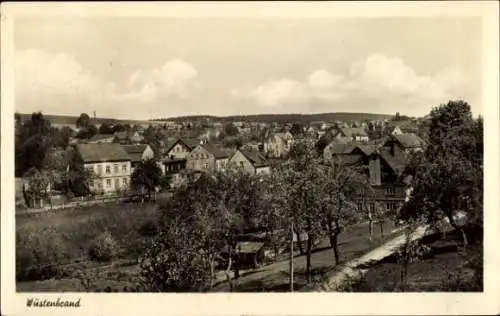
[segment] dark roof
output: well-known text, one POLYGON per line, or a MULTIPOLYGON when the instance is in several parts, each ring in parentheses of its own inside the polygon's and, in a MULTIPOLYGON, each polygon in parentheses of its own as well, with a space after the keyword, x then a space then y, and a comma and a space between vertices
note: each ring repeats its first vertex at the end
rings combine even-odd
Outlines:
POLYGON ((184 139, 180 138, 178 139, 166 146, 167 149, 166 152, 170 151, 176 144, 180 142, 181 143, 185 145, 190 150, 194 149, 196 146, 200 144, 200 140, 194 139, 184 139))
POLYGON ((328 148, 328 152, 332 154, 348 154, 352 152, 356 146, 355 144, 351 143, 331 143, 326 147, 328 148))
POLYGON ((122 161, 129 161, 131 160, 129 156, 125 150, 120 144, 114 143, 103 143, 101 144, 79 144, 75 145, 77 151, 83 162, 99 162, 122 161))
POLYGON ((264 247, 264 243, 262 242, 261 242, 241 241, 236 243, 236 251, 240 253, 255 253, 257 252, 264 247))
POLYGON ((130 157, 132 162, 139 162, 143 160, 142 156, 144 152, 149 145, 145 144, 139 144, 135 145, 122 145, 122 146, 128 154, 130 157))
POLYGON ((415 134, 412 133, 408 134, 392 135, 391 137, 405 148, 416 148, 421 147, 424 145, 424 141, 418 136, 415 134))
POLYGON ((338 162, 343 165, 353 165, 357 164, 361 162, 363 157, 362 155, 352 154, 336 154, 332 156, 336 159, 338 159, 338 162))
POLYGON ((263 155, 257 150, 253 148, 240 148, 239 151, 251 162, 254 167, 262 167, 269 166, 269 163, 263 155))
POLYGON ((343 133, 346 137, 363 136, 367 136, 367 134, 364 128, 339 128, 339 131, 343 133))
POLYGON ((391 155, 390 151, 384 148, 379 150, 379 155, 395 173, 397 175, 401 175, 405 168, 406 164, 406 155, 402 154, 391 155))
POLYGON ((369 156, 376 152, 376 150, 378 146, 373 144, 358 144, 354 147, 357 148, 359 148, 365 155, 369 156))
POLYGON ((114 138, 114 135, 108 134, 97 134, 93 136, 88 140, 91 141, 98 141, 104 139, 114 138))
POLYGON ((230 153, 212 144, 207 143, 205 144, 201 144, 202 147, 206 150, 213 155, 214 155, 215 159, 219 159, 228 158, 230 155, 230 153))

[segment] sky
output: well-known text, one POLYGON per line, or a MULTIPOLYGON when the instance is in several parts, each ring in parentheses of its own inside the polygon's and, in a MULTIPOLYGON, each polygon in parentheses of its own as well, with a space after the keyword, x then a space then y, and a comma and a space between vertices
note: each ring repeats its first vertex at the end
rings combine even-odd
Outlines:
POLYGON ((314 17, 187 17, 183 18, 165 17, 17 17, 14 24, 15 68, 15 110, 22 113, 38 111, 49 114, 74 115, 96 111, 97 116, 130 119, 148 119, 188 115, 230 115, 275 113, 363 112, 420 116, 428 114, 431 108, 452 99, 462 99, 470 103, 474 114, 482 113, 481 21, 474 17, 390 17, 386 18, 314 17))

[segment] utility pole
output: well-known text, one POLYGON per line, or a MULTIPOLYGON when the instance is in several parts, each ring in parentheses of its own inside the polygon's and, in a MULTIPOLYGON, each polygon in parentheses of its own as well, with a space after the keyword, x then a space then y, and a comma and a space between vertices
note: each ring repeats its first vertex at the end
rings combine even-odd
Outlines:
POLYGON ((294 237, 293 224, 293 220, 292 220, 290 228, 290 256, 289 260, 290 260, 289 264, 290 264, 289 268, 290 282, 290 291, 292 292, 294 291, 293 280, 294 279, 293 274, 294 267, 293 263, 293 259, 294 253, 293 254, 294 242, 294 237))

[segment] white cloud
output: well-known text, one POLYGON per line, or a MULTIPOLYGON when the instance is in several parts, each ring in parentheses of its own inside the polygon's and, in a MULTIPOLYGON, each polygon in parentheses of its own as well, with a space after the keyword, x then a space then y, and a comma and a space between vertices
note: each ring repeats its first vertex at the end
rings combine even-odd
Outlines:
POLYGON ((197 71, 193 66, 180 59, 168 61, 158 68, 147 70, 137 70, 124 82, 109 81, 85 70, 72 56, 65 54, 54 54, 49 52, 37 50, 26 50, 17 52, 16 57, 15 79, 16 89, 16 106, 27 112, 39 110, 49 113, 64 113, 87 112, 91 109, 99 108, 100 112, 115 113, 123 113, 123 106, 137 106, 137 102, 146 103, 142 106, 150 106, 157 105, 172 96, 185 98, 189 96, 191 90, 199 87, 195 80, 197 76, 197 71))
POLYGON ((394 111, 395 106, 404 107, 403 111, 410 113, 413 107, 424 105, 427 109, 436 103, 445 102, 449 99, 463 97, 460 93, 466 85, 466 79, 458 69, 448 68, 431 75, 420 75, 398 58, 390 58, 380 54, 375 54, 352 64, 347 75, 333 73, 325 69, 316 70, 303 80, 294 80, 287 78, 276 80, 270 80, 255 88, 244 91, 239 90, 233 96, 252 98, 260 105, 282 107, 288 104, 305 103, 317 104, 317 102, 330 103, 341 106, 346 110, 351 106, 355 107, 363 103, 369 103, 374 111, 394 111))

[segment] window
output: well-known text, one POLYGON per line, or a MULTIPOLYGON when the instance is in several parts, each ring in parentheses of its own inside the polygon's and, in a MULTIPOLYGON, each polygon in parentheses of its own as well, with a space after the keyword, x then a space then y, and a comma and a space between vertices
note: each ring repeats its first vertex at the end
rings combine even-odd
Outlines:
POLYGON ((122 164, 122 172, 127 172, 127 165, 126 164, 122 164))
POLYGON ((114 172, 115 174, 119 172, 119 169, 118 164, 114 164, 114 172))
POLYGON ((207 169, 208 169, 208 164, 206 161, 203 165, 204 168, 207 169))
POLYGON ((106 165, 106 174, 110 174, 111 173, 111 169, 110 165, 106 165))
POLYGON ((119 178, 115 179, 115 187, 117 190, 120 186, 119 178))
POLYGON ((111 187, 111 179, 106 179, 106 187, 109 188, 111 187))
POLYGON ((122 180, 122 185, 125 186, 127 185, 127 180, 128 179, 124 178, 122 180))
POLYGON ((387 187, 386 189, 386 193, 389 194, 395 194, 395 188, 393 187, 387 187))
POLYGON ((98 189, 102 189, 102 184, 99 180, 99 182, 97 182, 97 185, 98 189))

